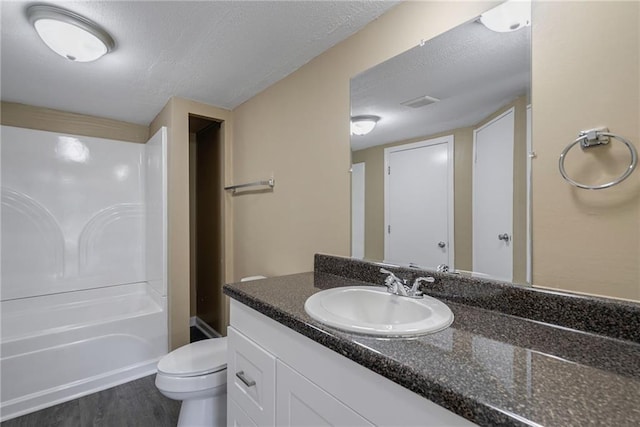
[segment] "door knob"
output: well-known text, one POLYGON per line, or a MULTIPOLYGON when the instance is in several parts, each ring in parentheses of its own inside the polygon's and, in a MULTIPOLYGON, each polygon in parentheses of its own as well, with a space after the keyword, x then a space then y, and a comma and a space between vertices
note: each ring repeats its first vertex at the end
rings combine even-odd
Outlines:
POLYGON ((506 233, 502 234, 499 234, 498 237, 499 240, 505 240, 503 241, 508 242, 510 240, 510 236, 506 233))
POLYGON ((445 242, 441 241, 438 243, 438 247, 443 248, 446 246, 445 242))

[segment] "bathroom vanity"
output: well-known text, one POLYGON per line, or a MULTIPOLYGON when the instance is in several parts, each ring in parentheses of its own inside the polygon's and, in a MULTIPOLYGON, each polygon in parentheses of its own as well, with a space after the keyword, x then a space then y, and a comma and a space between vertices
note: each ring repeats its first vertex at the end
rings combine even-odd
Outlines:
MULTIPOLYGON (((344 332, 313 321, 303 309, 306 298, 324 289, 345 286, 383 284, 377 264, 317 254, 314 272, 227 285, 224 292, 232 298, 228 362, 228 425, 325 425, 586 425, 639 425, 640 417, 637 398, 640 394, 640 305, 532 289, 492 281, 471 279, 435 273, 436 282, 424 288, 425 292, 449 305, 455 316, 453 324, 442 332, 410 338, 381 338, 344 332)), ((411 279, 426 273, 420 270, 396 268, 396 275, 411 279)))
POLYGON ((228 403, 228 425, 276 425, 281 426, 322 425, 363 426, 380 425, 427 425, 470 426, 474 424, 352 361, 237 301, 231 300, 231 325, 228 330, 228 376, 227 381, 228 403))

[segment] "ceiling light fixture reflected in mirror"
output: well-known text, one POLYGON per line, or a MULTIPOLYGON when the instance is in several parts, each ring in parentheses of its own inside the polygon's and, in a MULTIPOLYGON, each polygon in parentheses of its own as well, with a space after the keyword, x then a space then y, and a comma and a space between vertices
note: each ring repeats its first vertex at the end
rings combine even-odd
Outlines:
POLYGON ((351 118, 351 134, 361 136, 368 134, 374 129, 377 123, 380 119, 380 117, 371 115, 364 115, 362 116, 356 116, 351 118))
POLYGON ((531 25, 531 5, 530 1, 524 0, 510 0, 482 14, 479 19, 481 23, 491 30, 497 32, 508 32, 515 31, 521 28, 531 25))
POLYGON ((73 12, 53 6, 40 4, 28 7, 26 11, 29 20, 44 43, 55 52, 66 59, 77 62, 88 62, 96 60, 112 50, 115 46, 114 40, 108 33, 95 23, 73 12))

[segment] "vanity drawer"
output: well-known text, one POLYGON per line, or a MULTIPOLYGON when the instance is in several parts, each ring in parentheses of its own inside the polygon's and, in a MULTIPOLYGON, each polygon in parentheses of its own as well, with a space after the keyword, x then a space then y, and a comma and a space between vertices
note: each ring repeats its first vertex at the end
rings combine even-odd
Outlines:
POLYGON ((233 327, 228 327, 228 336, 227 387, 228 397, 233 401, 258 425, 275 425, 275 388, 276 360, 274 356, 260 347, 233 327))

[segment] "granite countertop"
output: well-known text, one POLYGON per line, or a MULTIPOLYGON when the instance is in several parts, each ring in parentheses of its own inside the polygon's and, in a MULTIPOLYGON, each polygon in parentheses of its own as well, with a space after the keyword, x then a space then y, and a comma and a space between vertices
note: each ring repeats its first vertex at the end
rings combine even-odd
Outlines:
POLYGON ((224 291, 227 295, 352 360, 432 401, 437 404, 480 425, 539 425, 552 426, 591 425, 640 426, 640 343, 559 326, 453 301, 439 296, 453 311, 455 319, 451 327, 438 333, 410 338, 380 338, 343 332, 312 320, 302 308, 307 297, 321 290, 340 286, 367 285, 372 283, 317 271, 315 272, 226 285, 224 291))

